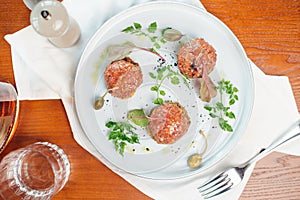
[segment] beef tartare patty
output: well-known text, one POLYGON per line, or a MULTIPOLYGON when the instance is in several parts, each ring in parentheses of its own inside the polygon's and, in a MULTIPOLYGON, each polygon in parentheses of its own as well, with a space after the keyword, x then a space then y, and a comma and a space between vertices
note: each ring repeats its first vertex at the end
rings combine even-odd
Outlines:
POLYGON ((138 63, 136 63, 131 59, 129 57, 125 57, 125 58, 118 60, 114 61, 109 65, 107 66, 105 71, 104 74, 104 78, 108 89, 110 89, 109 93, 110 92, 112 96, 117 97, 122 99, 126 99, 132 97, 139 86, 141 85, 143 77, 141 69, 138 63))
POLYGON ((202 38, 196 38, 186 43, 181 47, 177 56, 178 62, 178 66, 181 73, 185 75, 189 78, 202 78, 203 67, 206 67, 207 73, 208 74, 212 71, 216 63, 216 53, 215 49, 202 38))
POLYGON ((162 144, 171 144, 175 142, 183 136, 187 132, 190 125, 190 119, 185 109, 178 103, 169 102, 165 102, 164 104, 156 107, 151 111, 150 118, 150 122, 147 127, 148 131, 151 136, 157 143, 162 144))

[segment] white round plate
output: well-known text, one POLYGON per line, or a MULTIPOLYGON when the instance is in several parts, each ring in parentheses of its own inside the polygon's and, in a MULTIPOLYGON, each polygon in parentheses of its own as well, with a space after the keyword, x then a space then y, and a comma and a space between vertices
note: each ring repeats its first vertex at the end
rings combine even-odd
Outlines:
MULTIPOLYGON (((76 82, 76 103, 81 122, 89 138, 101 153, 114 164, 122 169, 132 173, 144 173, 154 171, 162 168, 172 163, 178 158, 185 153, 195 136, 196 131, 199 131, 202 126, 198 117, 198 113, 203 113, 203 106, 198 108, 196 93, 192 89, 187 79, 180 75, 177 80, 181 81, 177 84, 172 84, 170 80, 165 79, 160 87, 166 94, 160 97, 167 101, 179 102, 187 111, 191 120, 191 124, 187 133, 175 143, 167 145, 158 144, 150 137, 145 128, 136 127, 135 133, 139 135, 140 144, 127 144, 123 157, 115 149, 113 142, 108 140, 109 130, 105 125, 108 121, 123 122, 127 121, 127 112, 136 109, 144 109, 147 114, 157 105, 153 103, 157 96, 156 91, 151 91, 151 87, 156 86, 156 79, 150 76, 150 73, 157 76, 157 70, 168 66, 171 71, 180 74, 177 67, 173 66, 174 60, 174 54, 169 52, 178 49, 178 45, 166 43, 162 47, 166 53, 162 54, 167 61, 164 64, 157 55, 146 50, 139 50, 135 48, 127 56, 140 65, 143 75, 143 82, 132 97, 124 100, 108 95, 105 98, 105 103, 102 109, 96 110, 92 107, 95 100, 104 94, 107 89, 104 79, 104 72, 107 66, 113 61, 119 59, 120 55, 127 52, 128 43, 146 49, 151 48, 152 43, 149 39, 138 36, 125 33, 121 33, 104 42, 89 55, 82 64, 84 67, 78 74, 76 82)), ((163 74, 167 75, 170 71, 166 70, 163 74)))
MULTIPOLYGON (((75 82, 75 103, 80 122, 87 136, 95 147, 106 159, 119 168, 142 177, 160 179, 170 179, 188 176, 199 173, 215 164, 227 155, 236 143, 241 134, 245 131, 246 126, 250 117, 253 104, 254 90, 252 72, 246 55, 239 41, 229 29, 217 18, 203 10, 186 4, 172 2, 152 2, 133 7, 117 15, 106 22, 95 34, 89 42, 83 53, 79 64, 75 82), (106 66, 115 58, 102 54, 113 45, 119 45, 129 41, 140 47, 147 48, 153 48, 167 60, 166 65, 171 66, 172 70, 176 71, 176 54, 181 42, 161 42, 157 40, 159 47, 147 36, 121 32, 136 23, 142 26, 143 32, 148 33, 147 28, 155 22, 158 30, 152 35, 160 37, 160 30, 171 27, 187 35, 191 38, 202 38, 215 48, 217 55, 217 61, 216 66, 210 76, 216 85, 223 78, 229 81, 239 89, 238 95, 240 99, 231 107, 237 119, 230 120, 234 132, 227 132, 220 129, 215 119, 212 119, 204 108, 207 103, 201 101, 197 87, 197 81, 191 81, 189 88, 182 82, 178 85, 171 84, 168 80, 164 81, 162 87, 166 92, 165 100, 177 101, 187 110, 192 122, 186 135, 172 145, 159 145, 148 136, 147 131, 139 128, 137 132, 140 138, 140 144, 127 145, 123 157, 116 151, 113 142, 108 140, 109 129, 104 126, 107 121, 125 121, 128 110, 144 108, 147 113, 154 107, 153 100, 156 96, 150 89, 156 82, 149 76, 149 72, 155 73, 160 61, 156 55, 140 50, 131 52, 128 56, 140 64, 143 74, 143 82, 131 99, 123 100, 107 95, 104 107, 97 111, 92 107, 95 99, 103 94, 106 90, 103 75, 106 66), (208 148, 203 158, 203 162, 200 168, 196 170, 189 169, 187 165, 188 156, 201 151, 204 147, 204 140, 198 132, 202 129, 207 136, 208 148)), ((218 101, 218 96, 211 101, 210 105, 218 101)))

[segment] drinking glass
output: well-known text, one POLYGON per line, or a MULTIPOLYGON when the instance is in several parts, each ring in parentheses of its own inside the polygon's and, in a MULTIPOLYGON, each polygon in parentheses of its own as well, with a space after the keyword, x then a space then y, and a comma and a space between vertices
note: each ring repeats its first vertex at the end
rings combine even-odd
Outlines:
POLYGON ((17 127, 19 108, 19 102, 17 97, 17 93, 13 85, 7 82, 1 81, 0 82, 0 153, 1 153, 10 141, 12 138, 14 134, 17 127))
POLYGON ((18 199, 35 200, 44 200, 49 199, 62 189, 68 180, 70 172, 70 164, 67 156, 61 148, 54 144, 47 142, 38 142, 11 152, 4 157, 0 164, 0 198, 12 200, 18 199))

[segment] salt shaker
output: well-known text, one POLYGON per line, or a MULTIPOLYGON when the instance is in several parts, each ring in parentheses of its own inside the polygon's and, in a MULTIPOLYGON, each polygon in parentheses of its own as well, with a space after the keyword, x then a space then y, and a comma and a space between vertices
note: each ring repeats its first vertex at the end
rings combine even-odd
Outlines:
POLYGON ((36 4, 33 9, 30 16, 30 21, 32 26, 36 32, 45 37, 54 45, 58 47, 64 48, 69 47, 73 45, 77 42, 80 37, 80 29, 78 23, 70 16, 69 16, 67 11, 63 4, 55 0, 43 0, 36 4))
POLYGON ((32 10, 37 3, 41 1, 42 0, 23 0, 23 1, 25 5, 28 9, 32 10))

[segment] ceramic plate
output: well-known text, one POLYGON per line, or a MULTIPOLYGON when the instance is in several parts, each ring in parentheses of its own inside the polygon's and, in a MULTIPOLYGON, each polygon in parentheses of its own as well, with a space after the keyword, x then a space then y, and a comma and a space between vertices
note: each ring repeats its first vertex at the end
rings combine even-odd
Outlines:
POLYGON ((168 179, 183 177, 198 173, 212 166, 225 157, 235 144, 245 129, 250 116, 253 103, 253 93, 254 95, 252 72, 245 53, 239 42, 232 32, 217 18, 203 10, 186 4, 165 2, 154 2, 133 7, 117 15, 109 20, 97 31, 88 44, 81 58, 78 68, 75 84, 75 103, 79 119, 84 130, 91 142, 106 159, 116 166, 130 173, 149 178, 168 179), (200 100, 199 95, 199 81, 194 79, 187 82, 181 77, 179 83, 173 84, 171 80, 165 80, 160 88, 166 92, 162 99, 180 103, 187 111, 191 120, 191 124, 186 134, 174 144, 168 145, 157 144, 148 134, 145 128, 138 127, 136 131, 140 139, 140 144, 128 144, 122 157, 116 150, 114 144, 108 139, 109 129, 104 125, 109 121, 126 121, 128 111, 143 108, 148 114, 155 105, 152 101, 157 97, 155 92, 151 91, 151 87, 158 83, 149 74, 155 74, 159 68, 168 66, 172 71, 177 72, 177 53, 182 44, 192 38, 202 38, 215 48, 217 55, 217 62, 215 68, 209 75, 216 86, 221 79, 229 80, 239 90, 238 95, 239 99, 231 108, 235 115, 236 119, 229 119, 233 132, 223 131, 219 126, 215 118, 211 118, 208 111, 203 106, 217 104, 219 96, 215 97, 209 104, 200 100), (103 77, 105 67, 112 61, 124 56, 124 44, 129 44, 156 52, 156 54, 133 47, 129 53, 126 49, 125 54, 140 65, 143 75, 143 83, 131 98, 123 100, 107 95, 104 107, 100 110, 95 110, 92 103, 107 90, 103 77), (196 170, 189 169, 187 165, 188 156, 204 149, 205 143, 203 137, 197 133, 202 129, 207 137, 208 147, 203 159, 201 167, 196 170), (167 42, 162 39, 162 31, 170 27, 179 31, 186 36, 175 42, 167 42), (132 26, 136 31, 121 31, 132 26), (111 48, 120 49, 111 54, 111 48), (148 29, 155 24, 155 31, 148 29), (161 63, 161 58, 166 59, 165 63, 161 63))

